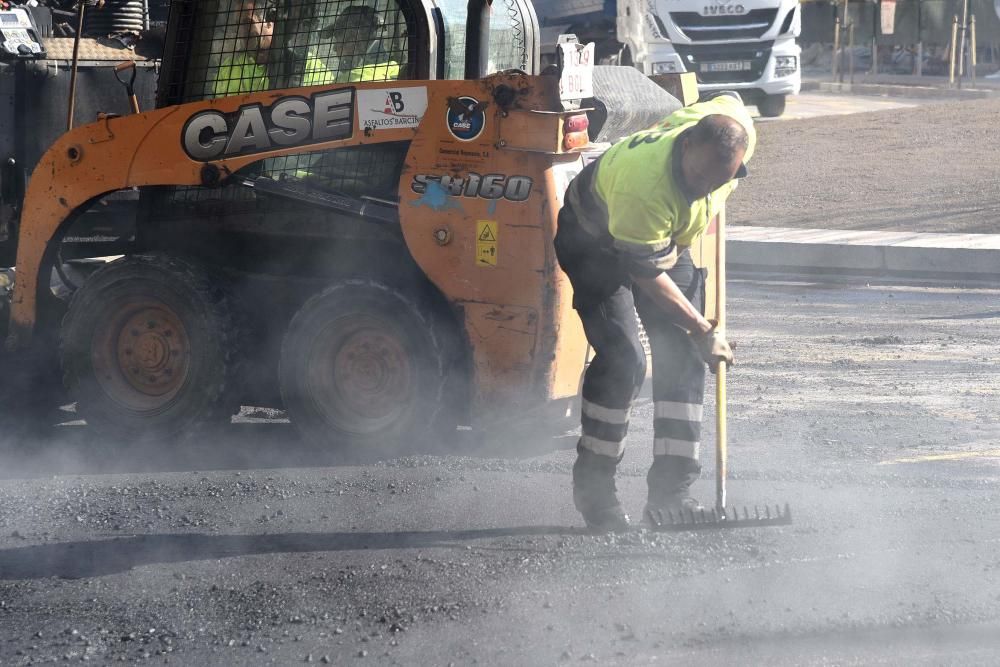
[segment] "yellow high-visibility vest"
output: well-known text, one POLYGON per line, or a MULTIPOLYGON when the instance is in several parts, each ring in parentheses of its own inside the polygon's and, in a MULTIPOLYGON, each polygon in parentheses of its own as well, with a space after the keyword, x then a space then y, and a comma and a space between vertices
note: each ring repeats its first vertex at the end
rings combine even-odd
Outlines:
POLYGON ((268 89, 269 83, 265 68, 254 60, 247 53, 241 53, 223 59, 213 89, 215 96, 220 97, 264 91, 268 89))
POLYGON ((748 162, 755 148, 756 138, 751 117, 740 100, 728 95, 722 95, 707 101, 681 108, 653 127, 627 137, 608 150, 600 159, 592 185, 600 203, 604 203, 608 231, 615 240, 632 244, 659 247, 673 242, 680 246, 688 246, 705 231, 712 217, 720 211, 727 197, 736 187, 736 181, 730 181, 705 198, 688 203, 676 181, 671 167, 676 140, 682 132, 709 114, 722 114, 732 117, 748 131, 749 144, 743 161, 748 162))
POLYGON ((353 82, 380 81, 386 81, 397 80, 399 76, 400 68, 399 64, 394 61, 387 61, 387 62, 357 67, 337 74, 337 81, 342 83, 353 82))
POLYGON ((306 60, 302 83, 303 86, 312 86, 329 84, 336 81, 336 73, 329 69, 324 61, 315 57, 309 56, 306 60))

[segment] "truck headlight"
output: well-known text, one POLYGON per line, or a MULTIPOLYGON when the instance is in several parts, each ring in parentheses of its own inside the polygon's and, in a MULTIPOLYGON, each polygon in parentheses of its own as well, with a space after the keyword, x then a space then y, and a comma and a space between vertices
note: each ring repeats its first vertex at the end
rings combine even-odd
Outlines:
POLYGON ((654 75, 673 73, 678 71, 674 62, 668 62, 657 62, 653 63, 652 67, 654 75))
POLYGON ((795 73, 797 69, 797 56, 775 56, 775 77, 782 77, 791 75, 795 73))

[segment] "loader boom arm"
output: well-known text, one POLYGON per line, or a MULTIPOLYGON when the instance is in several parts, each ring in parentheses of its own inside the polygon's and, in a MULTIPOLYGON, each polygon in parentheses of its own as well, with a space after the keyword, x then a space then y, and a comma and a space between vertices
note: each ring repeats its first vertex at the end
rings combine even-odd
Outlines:
MULTIPOLYGON (((215 186, 243 167, 260 159, 345 146, 413 139, 417 128, 393 128, 371 133, 357 127, 356 117, 357 90, 386 86, 385 82, 279 90, 185 104, 123 117, 108 117, 71 130, 58 139, 43 156, 34 171, 24 199, 17 254, 17 279, 12 301, 8 348, 13 350, 28 344, 35 324, 43 258, 48 247, 66 221, 86 203, 105 194, 133 187, 172 185, 215 186)), ((418 83, 394 82, 393 87, 400 90, 418 83)))

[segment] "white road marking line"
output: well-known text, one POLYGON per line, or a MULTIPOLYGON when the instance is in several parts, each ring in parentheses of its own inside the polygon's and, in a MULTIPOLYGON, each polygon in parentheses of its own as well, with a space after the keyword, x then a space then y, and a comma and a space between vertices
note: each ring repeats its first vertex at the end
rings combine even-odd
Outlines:
POLYGON ((989 459, 1000 458, 1000 449, 970 452, 944 453, 894 459, 884 461, 880 461, 877 465, 889 465, 943 461, 952 461, 974 459, 989 459))

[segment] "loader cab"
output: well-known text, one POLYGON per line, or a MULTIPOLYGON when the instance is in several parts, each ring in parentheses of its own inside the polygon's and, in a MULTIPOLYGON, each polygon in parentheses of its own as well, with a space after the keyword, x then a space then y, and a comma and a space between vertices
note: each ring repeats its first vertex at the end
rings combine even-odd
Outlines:
MULTIPOLYGON (((537 19, 528 0, 498 0, 490 5, 481 0, 183 0, 172 3, 157 97, 159 107, 262 91, 361 82, 474 78, 498 71, 513 70, 535 73, 538 67, 537 19)), ((263 200, 239 184, 240 177, 267 176, 276 180, 292 178, 326 192, 394 201, 398 198, 399 179, 409 142, 357 146, 265 159, 249 166, 222 188, 183 187, 163 190, 146 195, 146 220, 171 224, 158 226, 186 238, 183 222, 197 220, 244 234, 248 218, 269 219, 267 224, 296 225, 309 218, 273 199, 263 200)), ((381 117, 407 113, 388 85, 376 101, 374 93, 359 102, 359 112, 381 117)))
POLYGON ((538 68, 539 48, 537 20, 528 0, 498 0, 490 5, 483 0, 190 0, 172 2, 157 102, 160 107, 234 94, 337 82, 442 79, 465 79, 470 65, 479 58, 478 45, 488 44, 479 76, 513 68, 533 75, 538 68), (470 7, 474 13, 477 7, 485 7, 484 17, 472 16, 476 25, 470 27, 470 7), (238 82, 228 88, 220 83, 228 79, 238 82))

